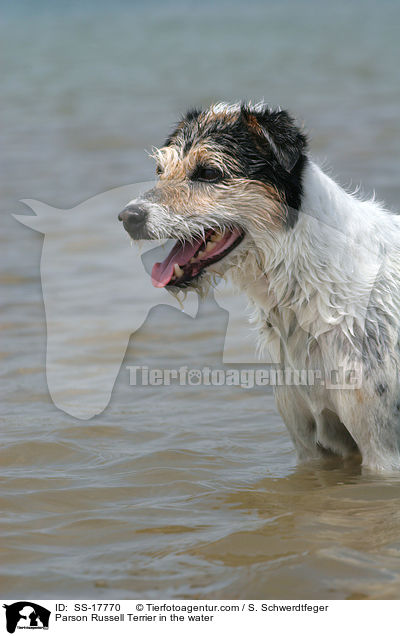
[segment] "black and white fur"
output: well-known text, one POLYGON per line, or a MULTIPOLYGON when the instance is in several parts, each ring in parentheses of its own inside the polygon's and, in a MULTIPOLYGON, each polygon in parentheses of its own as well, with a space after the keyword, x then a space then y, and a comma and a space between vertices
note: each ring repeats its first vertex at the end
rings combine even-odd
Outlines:
POLYGON ((400 218, 373 200, 363 200, 345 191, 313 162, 308 152, 306 138, 285 111, 273 110, 263 104, 217 104, 209 109, 190 111, 155 155, 162 177, 154 189, 127 207, 145 211, 146 221, 138 231, 123 223, 133 238, 174 238, 188 242, 211 227, 220 229, 238 227, 245 233, 240 244, 221 260, 205 268, 192 284, 201 288, 212 275, 230 276, 236 285, 247 294, 253 307, 253 319, 259 327, 260 349, 279 350, 281 368, 320 370, 326 379, 335 369, 355 370, 359 381, 353 386, 278 386, 275 393, 278 408, 302 461, 336 454, 344 458, 359 453, 364 467, 373 471, 398 471, 400 467, 400 396, 399 373, 400 269, 400 218), (203 183, 197 177, 202 155, 193 152, 196 147, 205 148, 206 161, 221 168, 221 178, 214 183, 203 183), (259 195, 264 186, 266 196, 259 195))

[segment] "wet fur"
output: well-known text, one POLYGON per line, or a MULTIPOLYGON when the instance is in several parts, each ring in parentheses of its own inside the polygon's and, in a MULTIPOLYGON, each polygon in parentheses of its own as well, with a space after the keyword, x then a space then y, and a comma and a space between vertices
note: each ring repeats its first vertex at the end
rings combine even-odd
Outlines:
POLYGON ((190 111, 175 128, 162 148, 154 151, 160 177, 155 187, 137 201, 149 211, 146 226, 135 238, 174 238, 183 241, 204 235, 206 228, 241 227, 247 236, 226 258, 214 265, 196 285, 202 288, 213 274, 231 277, 235 284, 247 294, 254 308, 252 319, 258 326, 260 350, 268 349, 277 353, 281 368, 320 370, 325 378, 339 368, 355 369, 360 380, 357 385, 338 388, 281 386, 276 389, 277 406, 289 430, 300 459, 307 460, 334 454, 345 458, 360 452, 364 468, 376 471, 400 470, 400 418, 399 359, 400 273, 400 220, 375 201, 364 201, 343 190, 309 158, 305 136, 285 111, 273 110, 262 104, 218 104, 204 111, 190 111), (216 166, 224 171, 224 179, 216 184, 196 183, 195 175, 199 165, 216 166))

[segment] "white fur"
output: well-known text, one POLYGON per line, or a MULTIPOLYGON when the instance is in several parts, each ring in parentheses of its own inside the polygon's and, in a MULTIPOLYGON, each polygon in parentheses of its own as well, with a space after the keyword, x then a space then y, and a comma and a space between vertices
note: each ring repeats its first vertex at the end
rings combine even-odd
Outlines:
POLYGON ((400 428, 398 366, 399 362, 398 335, 400 312, 400 217, 390 213, 374 201, 363 201, 346 192, 309 160, 304 173, 304 196, 298 220, 293 229, 283 229, 276 235, 253 235, 252 239, 264 257, 263 272, 257 272, 257 266, 248 259, 240 268, 231 270, 235 282, 247 293, 255 308, 253 319, 257 322, 260 330, 260 348, 280 347, 282 368, 322 370, 325 378, 338 368, 356 369, 359 379, 358 385, 341 388, 283 386, 276 389, 277 404, 302 460, 317 457, 329 451, 345 457, 354 451, 351 435, 361 453, 364 466, 375 471, 400 469, 400 428), (384 387, 383 395, 379 395, 378 387, 384 387), (371 345, 375 337, 378 345, 371 345))
MULTIPOLYGON (((226 257, 209 268, 210 274, 230 275, 235 284, 247 294, 254 308, 252 320, 258 324, 260 351, 268 347, 282 368, 320 372, 326 385, 304 386, 278 386, 275 392, 278 408, 289 430, 300 459, 317 458, 331 453, 344 457, 360 452, 364 468, 376 471, 400 470, 400 396, 399 373, 400 271, 400 217, 390 213, 374 200, 364 201, 345 191, 309 159, 304 168, 302 204, 297 221, 292 229, 271 224, 267 198, 265 214, 255 213, 248 201, 227 199, 189 215, 156 203, 153 191, 134 201, 149 210, 147 229, 151 238, 174 237, 182 241, 203 235, 206 227, 242 226, 247 237, 226 257), (340 369, 355 371, 357 384, 328 385, 327 380, 340 369)), ((227 104, 214 106, 214 112, 227 111, 227 104)))

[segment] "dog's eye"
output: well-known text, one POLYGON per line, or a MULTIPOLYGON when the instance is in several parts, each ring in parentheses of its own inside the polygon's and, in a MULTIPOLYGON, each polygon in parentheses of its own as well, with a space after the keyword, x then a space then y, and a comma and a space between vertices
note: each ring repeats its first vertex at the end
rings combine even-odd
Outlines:
POLYGON ((156 173, 157 175, 161 175, 163 172, 163 170, 161 166, 157 165, 156 168, 156 173))
POLYGON ((223 175, 222 171, 218 168, 212 167, 205 167, 199 166, 195 171, 191 177, 193 181, 200 181, 204 182, 215 183, 223 179, 223 175))

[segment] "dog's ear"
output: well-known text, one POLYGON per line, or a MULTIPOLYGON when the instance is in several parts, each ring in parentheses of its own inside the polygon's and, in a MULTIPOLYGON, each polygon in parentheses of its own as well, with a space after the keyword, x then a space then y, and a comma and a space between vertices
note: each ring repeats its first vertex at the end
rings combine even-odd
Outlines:
POLYGON ((241 109, 242 117, 253 136, 254 134, 257 145, 265 152, 269 150, 278 162, 287 172, 291 172, 308 145, 306 137, 296 125, 294 120, 285 110, 277 111, 272 111, 267 106, 253 108, 245 105, 241 109))

